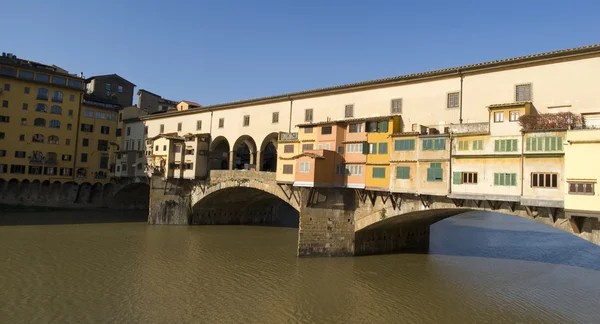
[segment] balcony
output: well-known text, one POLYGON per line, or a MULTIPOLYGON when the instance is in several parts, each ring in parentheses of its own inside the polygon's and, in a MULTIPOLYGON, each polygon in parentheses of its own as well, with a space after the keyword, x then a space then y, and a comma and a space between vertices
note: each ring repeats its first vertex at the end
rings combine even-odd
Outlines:
POLYGON ((52 102, 62 103, 63 101, 63 99, 61 98, 56 97, 52 97, 52 102))
POLYGON ((46 101, 48 100, 48 96, 46 95, 42 95, 38 94, 36 98, 38 100, 42 100, 46 101))
POLYGON ((296 132, 292 132, 294 133, 280 133, 279 136, 279 140, 282 141, 293 141, 298 140, 298 133, 296 132))

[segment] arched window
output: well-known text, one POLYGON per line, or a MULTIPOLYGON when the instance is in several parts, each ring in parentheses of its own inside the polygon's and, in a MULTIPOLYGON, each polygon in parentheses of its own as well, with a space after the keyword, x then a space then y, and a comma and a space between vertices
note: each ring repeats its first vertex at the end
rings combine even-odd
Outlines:
POLYGON ((48 152, 46 155, 46 161, 44 162, 49 163, 56 162, 57 160, 57 153, 52 152, 48 152))
POLYGON ((58 114, 61 115, 62 113, 62 108, 59 106, 53 105, 52 107, 51 105, 50 113, 54 114, 58 114))
POLYGON ((52 128, 60 128, 60 121, 56 120, 51 120, 49 123, 49 127, 52 128))
POLYGON ((55 90, 53 92, 52 101, 55 102, 63 102, 63 95, 61 91, 55 90))
POLYGON ((44 135, 42 134, 35 134, 33 135, 32 136, 32 142, 37 143, 44 143, 44 135))
POLYGON ((38 151, 32 151, 31 157, 30 158, 30 162, 36 162, 41 163, 43 159, 43 155, 42 152, 38 151))
POLYGON ((41 118, 36 118, 34 121, 34 126, 46 126, 46 122, 45 119, 41 118))
POLYGON ((48 90, 44 88, 38 88, 37 99, 40 100, 48 100, 48 90))
POLYGON ((48 139, 47 143, 50 144, 59 144, 59 137, 55 135, 50 135, 48 138, 48 139))
POLYGON ((38 112, 42 112, 46 113, 47 111, 47 106, 45 104, 39 103, 35 105, 37 106, 36 107, 35 111, 38 112))

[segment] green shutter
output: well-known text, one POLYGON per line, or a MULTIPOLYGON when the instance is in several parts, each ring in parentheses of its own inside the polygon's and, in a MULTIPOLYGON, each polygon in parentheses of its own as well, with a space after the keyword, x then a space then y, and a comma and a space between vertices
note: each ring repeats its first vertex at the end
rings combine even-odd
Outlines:
POLYGON ((499 185, 499 173, 494 173, 494 185, 497 186, 499 185))
POLYGON ((527 137, 526 146, 526 151, 530 151, 531 149, 531 144, 532 140, 531 142, 532 138, 530 136, 528 139, 527 137))
POLYGON ((399 166, 397 167, 396 168, 396 178, 399 179, 410 179, 410 167, 403 166, 399 166))
POLYGON ((434 139, 434 150, 444 150, 445 148, 445 138, 434 139))
POLYGON ((433 174, 432 170, 433 170, 432 168, 428 168, 427 171, 427 181, 433 181, 433 174))
POLYGON ((538 151, 542 151, 544 150, 543 147, 544 138, 542 137, 538 137, 537 140, 538 143, 537 144, 538 151))
POLYGON ((557 148, 555 148, 559 151, 562 151, 563 149, 563 141, 561 136, 558 136, 557 139, 557 148))
POLYGON ((510 180, 511 186, 516 186, 516 173, 512 173, 511 176, 511 182, 510 180))
POLYGON ((462 172, 453 172, 453 184, 457 185, 462 183, 462 172))
POLYGON ((368 142, 363 142, 363 150, 362 148, 363 154, 367 155, 368 153, 369 155, 369 146, 368 142))
POLYGON ((439 162, 431 162, 430 164, 430 168, 441 168, 441 163, 439 162))
POLYGON ((379 143, 379 154, 384 155, 382 154, 387 154, 388 152, 388 144, 384 142, 385 143, 379 143))
POLYGON ((500 151, 500 140, 495 140, 495 144, 494 149, 497 153, 498 152, 500 151))
POLYGON ((378 126, 379 132, 387 133, 388 131, 388 122, 387 120, 385 121, 380 121, 379 124, 379 128, 378 126))
POLYGON ((550 136, 546 136, 545 138, 544 136, 544 143, 545 141, 544 145, 545 143, 544 151, 550 151, 551 149, 551 142, 552 138, 550 136))
POLYGON ((415 140, 413 139, 409 140, 408 141, 409 150, 415 150, 415 140))
POLYGON ((395 140, 394 143, 394 151, 401 151, 402 149, 402 144, 401 140, 395 140))
POLYGON ((422 140, 422 149, 425 150, 430 150, 430 148, 431 140, 427 139, 423 139, 425 140, 422 140))
POLYGON ((443 181, 443 169, 439 168, 440 169, 435 169, 436 171, 436 181, 443 181), (438 179, 440 180, 437 180, 438 179))
POLYGON ((372 168, 372 178, 385 178, 385 168, 376 167, 378 168, 372 168))
POLYGON ((518 151, 518 141, 517 139, 513 139, 512 142, 512 147, 514 152, 518 151))

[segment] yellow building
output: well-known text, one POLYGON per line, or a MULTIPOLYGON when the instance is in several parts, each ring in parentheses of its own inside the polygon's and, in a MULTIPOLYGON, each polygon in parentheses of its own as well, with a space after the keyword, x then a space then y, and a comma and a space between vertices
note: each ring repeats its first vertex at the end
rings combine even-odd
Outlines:
POLYGON ((3 54, 0 61, 0 179, 4 180, 66 182, 74 179, 75 151, 80 105, 84 91, 84 81, 81 77, 69 74, 63 69, 17 58, 16 56, 3 54))
MULTIPOLYGON (((118 149, 117 140, 117 130, 118 126, 117 117, 119 105, 111 101, 101 99, 91 95, 85 95, 83 101, 81 114, 79 120, 77 139, 75 173, 77 182, 104 183, 109 182, 114 173, 115 153, 118 149)), ((138 143, 139 150, 143 150, 143 142, 138 143)))
POLYGON ((564 195, 565 210, 567 218, 578 217, 589 217, 600 218, 600 194, 594 190, 600 178, 600 168, 590 165, 595 161, 600 161, 600 129, 580 129, 578 130, 569 130, 566 135, 565 156, 565 174, 562 187, 560 191, 564 195))
POLYGON ((278 155, 278 160, 276 174, 276 179, 278 183, 292 184, 295 179, 295 156, 301 153, 301 148, 298 133, 288 133, 280 132, 278 136, 278 145, 277 149, 278 155))
POLYGON ((390 116, 373 118, 367 118, 366 123, 367 141, 363 150, 367 155, 366 162, 366 171, 365 188, 371 190, 383 190, 388 191, 390 188, 390 151, 389 151, 391 139, 390 138, 391 134, 401 132, 401 121, 399 115, 390 116))
POLYGON ((391 176, 391 186, 390 191, 398 193, 417 193, 417 156, 418 132, 408 132, 406 133, 396 133, 391 135, 390 156, 391 176))

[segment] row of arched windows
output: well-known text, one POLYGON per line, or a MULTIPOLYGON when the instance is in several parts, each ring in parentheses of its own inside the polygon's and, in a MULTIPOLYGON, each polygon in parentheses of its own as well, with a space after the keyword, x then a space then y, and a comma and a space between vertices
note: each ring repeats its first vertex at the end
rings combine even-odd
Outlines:
MULTIPOLYGON (((51 114, 55 114, 62 115, 62 109, 60 106, 54 105, 52 107, 51 105, 50 112, 51 114)), ((48 111, 47 107, 45 104, 39 103, 35 105, 37 106, 36 107, 35 111, 38 112, 42 112, 47 113, 48 111)))
MULTIPOLYGON (((45 127, 46 125, 46 120, 42 118, 36 118, 34 121, 34 126, 40 126, 45 127)), ((50 128, 60 128, 60 121, 56 120, 50 120, 49 125, 50 128)))
MULTIPOLYGON (((43 134, 35 134, 33 135, 32 136, 32 142, 37 143, 44 143, 45 138, 43 134)), ((49 144, 59 144, 59 137, 55 135, 50 135, 49 137, 48 135, 47 142, 49 144)))
POLYGON ((47 162, 56 161, 58 157, 57 153, 53 152, 48 152, 44 155, 41 151, 32 151, 31 158, 32 161, 34 161, 38 162, 44 160, 47 162))
MULTIPOLYGON (((38 88, 37 99, 42 100, 48 100, 49 91, 47 89, 43 88, 38 88)), ((54 90, 52 94, 52 101, 57 102, 62 102, 63 100, 63 95, 62 91, 54 90)))

